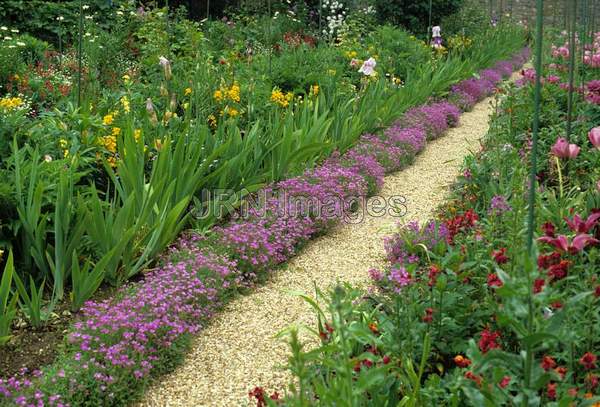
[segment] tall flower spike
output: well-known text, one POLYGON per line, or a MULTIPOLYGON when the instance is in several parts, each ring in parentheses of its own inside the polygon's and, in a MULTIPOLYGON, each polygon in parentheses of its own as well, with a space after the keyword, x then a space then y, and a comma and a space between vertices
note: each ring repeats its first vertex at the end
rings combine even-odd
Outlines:
POLYGON ((169 60, 163 56, 159 56, 159 64, 163 67, 165 78, 167 81, 171 79, 172 74, 171 69, 171 64, 169 60))

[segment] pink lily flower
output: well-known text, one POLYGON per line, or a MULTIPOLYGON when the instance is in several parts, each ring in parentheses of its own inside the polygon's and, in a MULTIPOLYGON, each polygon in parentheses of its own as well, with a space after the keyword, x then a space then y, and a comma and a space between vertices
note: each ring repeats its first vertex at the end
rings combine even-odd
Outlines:
POLYGON ((556 142, 551 149, 552 154, 560 158, 576 158, 580 151, 580 147, 575 144, 570 144, 566 139, 561 137, 556 142))
POLYGON ((547 236, 538 237, 538 241, 549 244, 553 246, 559 250, 563 252, 567 252, 571 254, 575 254, 580 252, 589 245, 599 243, 600 241, 588 234, 579 234, 573 239, 570 245, 568 238, 564 235, 560 235, 556 238, 552 238, 547 236))
POLYGON ((588 216, 588 217, 584 222, 581 217, 577 214, 571 219, 565 217, 564 219, 568 225, 571 230, 577 233, 587 233, 595 227, 597 223, 598 219, 600 219, 600 213, 594 213, 588 216))
POLYGON ((588 132, 588 137, 593 146, 599 149, 600 149, 600 127, 596 127, 592 129, 591 129, 589 133, 588 132))

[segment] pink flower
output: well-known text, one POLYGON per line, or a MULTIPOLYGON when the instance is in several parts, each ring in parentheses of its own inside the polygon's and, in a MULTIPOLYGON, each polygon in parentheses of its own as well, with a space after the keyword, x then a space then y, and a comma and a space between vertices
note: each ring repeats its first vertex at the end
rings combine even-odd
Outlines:
POLYGON ((580 151, 580 147, 575 144, 570 144, 566 139, 561 137, 556 142, 551 149, 552 154, 560 158, 576 158, 580 151))
POLYGON ((577 233, 587 233, 595 227, 597 222, 600 217, 600 212, 594 213, 589 216, 584 222, 581 217, 577 214, 571 219, 565 217, 565 220, 571 230, 577 233))
POLYGON ((546 243, 551 245, 564 252, 568 252, 573 254, 577 253, 581 251, 586 247, 591 244, 599 243, 600 241, 596 239, 590 235, 586 234, 579 234, 573 239, 570 245, 568 239, 565 235, 560 235, 555 238, 545 236, 538 238, 538 241, 546 243))
POLYGON ((550 75, 547 77, 547 81, 550 83, 555 84, 559 82, 561 78, 555 75, 550 75))
POLYGON ((599 149, 600 149, 600 127, 596 127, 592 129, 591 129, 589 133, 588 132, 588 137, 593 146, 599 149))
POLYGON ((358 72, 362 73, 367 76, 372 76, 375 72, 375 67, 377 64, 374 58, 369 58, 368 60, 364 61, 363 65, 361 67, 358 72))

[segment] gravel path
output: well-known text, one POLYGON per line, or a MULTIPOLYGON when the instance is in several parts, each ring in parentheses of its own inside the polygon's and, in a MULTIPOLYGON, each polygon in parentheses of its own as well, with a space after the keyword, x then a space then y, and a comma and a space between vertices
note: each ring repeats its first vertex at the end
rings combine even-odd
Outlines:
POLYGON ((379 196, 383 197, 402 196, 406 198, 406 215, 401 218, 392 216, 374 217, 366 213, 362 223, 341 225, 326 235, 311 242, 284 268, 277 271, 266 285, 258 288, 252 293, 233 300, 208 327, 195 338, 184 364, 150 389, 139 406, 149 407, 194 406, 248 406, 248 391, 259 384, 268 391, 284 391, 289 381, 289 375, 279 367, 286 363, 289 348, 285 342, 273 337, 279 331, 293 324, 306 324, 314 326, 314 314, 306 303, 288 292, 298 290, 313 295, 315 282, 323 290, 341 281, 363 286, 368 284, 368 269, 384 266, 382 237, 389 235, 396 221, 405 222, 415 219, 425 221, 445 198, 448 186, 454 181, 464 156, 479 149, 479 141, 488 130, 488 117, 492 109, 489 98, 475 106, 472 112, 464 113, 457 128, 452 129, 443 137, 429 143, 411 167, 385 178, 385 184, 379 196))

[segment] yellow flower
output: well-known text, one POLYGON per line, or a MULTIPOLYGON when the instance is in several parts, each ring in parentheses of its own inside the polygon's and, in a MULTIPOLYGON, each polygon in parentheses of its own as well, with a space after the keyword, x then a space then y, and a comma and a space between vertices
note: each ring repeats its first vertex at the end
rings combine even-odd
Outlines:
POLYGON ((122 76, 123 82, 124 80, 125 84, 128 84, 129 83, 131 79, 129 75, 127 74, 126 74, 122 76))
POLYGON ((139 141, 141 137, 141 133, 142 133, 141 129, 135 129, 134 132, 134 138, 136 142, 140 142, 139 141))
POLYGON ((107 126, 111 125, 114 121, 114 116, 111 112, 111 114, 108 114, 103 117, 103 124, 107 126))
POLYGON ((357 57, 358 53, 355 51, 347 51, 345 54, 348 59, 352 59, 357 57))
POLYGON ((229 99, 235 102, 240 102, 240 86, 236 83, 234 83, 229 90, 228 89, 227 95, 229 99))
POLYGON ((123 96, 120 100, 121 103, 125 112, 128 113, 130 112, 130 103, 127 97, 128 96, 123 96))
POLYGON ((189 103, 187 102, 186 101, 183 105, 184 110, 190 109, 189 108, 189 103))
POLYGON ((64 149, 67 148, 68 144, 67 140, 63 138, 62 138, 60 139, 59 140, 59 144, 60 148, 64 149))
POLYGON ((69 155, 69 151, 68 149, 64 149, 63 152, 64 158, 67 158, 69 155))
POLYGON ((6 97, 1 99, 0 100, 0 109, 7 111, 15 110, 16 109, 20 107, 24 104, 23 99, 22 99, 18 97, 6 97))
POLYGON ((212 128, 216 128, 217 126, 217 119, 214 114, 210 114, 207 119, 207 120, 209 124, 212 128))
MULTIPOLYGON (((288 96, 283 94, 283 93, 280 89, 276 88, 272 91, 272 92, 270 100, 276 104, 281 106, 285 108, 289 106, 289 101, 288 96)), ((293 99, 293 95, 292 93, 292 97, 293 99)), ((289 92, 288 95, 290 94, 289 92)))
POLYGON ((329 69, 327 72, 327 74, 331 76, 335 76, 336 74, 336 70, 334 69, 329 69))
POLYGON ((117 162, 115 156, 111 156, 106 159, 106 160, 112 168, 115 168, 117 166, 117 162))
POLYGON ((113 127, 112 130, 112 136, 113 136, 117 137, 116 136, 120 135, 121 131, 121 128, 117 127, 113 127))
POLYGON ((164 113, 163 120, 166 124, 173 116, 173 113, 169 111, 167 111, 164 113))
POLYGON ((234 108, 229 108, 228 106, 227 112, 230 117, 235 117, 239 115, 239 111, 234 108))
POLYGON ((117 144, 116 136, 112 135, 108 135, 110 136, 106 136, 102 137, 102 142, 105 149, 111 152, 116 152, 117 144))
POLYGON ((213 95, 214 99, 220 102, 223 100, 223 93, 220 89, 215 91, 213 95))
POLYGON ((312 85, 310 91, 310 93, 316 96, 319 94, 320 89, 319 85, 312 85))
POLYGON ((185 96, 187 96, 191 94, 192 92, 192 88, 188 87, 189 88, 186 88, 184 92, 185 96))
POLYGON ((154 148, 158 151, 160 151, 162 148, 163 144, 161 139, 156 139, 154 142, 154 148))

